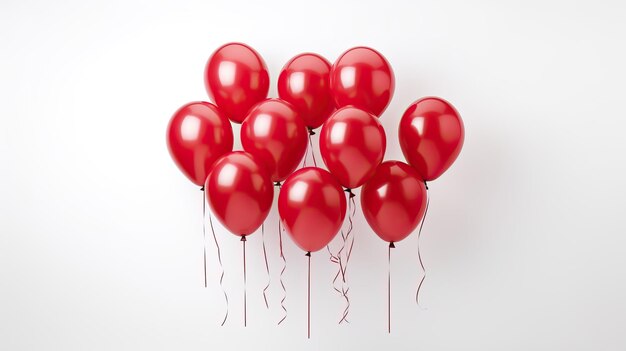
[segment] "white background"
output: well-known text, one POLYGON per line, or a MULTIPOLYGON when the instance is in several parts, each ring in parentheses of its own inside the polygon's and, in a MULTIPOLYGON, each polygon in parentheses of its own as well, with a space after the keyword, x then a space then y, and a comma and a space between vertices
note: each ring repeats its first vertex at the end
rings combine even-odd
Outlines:
POLYGON ((0 8, 0 350, 15 350, 613 350, 626 349, 626 259, 624 123, 626 12, 621 1, 405 1, 215 2, 100 1, 2 1, 0 8), (306 50, 320 53, 332 61, 349 46, 368 45, 381 51, 394 66, 397 82, 395 97, 381 119, 389 140, 386 159, 401 159, 396 133, 400 115, 413 100, 426 95, 440 95, 456 105, 466 124, 466 143, 457 163, 431 186, 431 205, 421 242, 427 273, 420 307, 415 306, 414 291, 421 274, 416 259, 416 234, 400 243, 393 253, 393 334, 386 334, 386 245, 369 230, 359 209, 356 219, 356 243, 349 275, 351 303, 350 325, 337 325, 344 301, 330 288, 334 268, 324 251, 313 255, 313 339, 306 340, 305 256, 287 240, 287 321, 279 327, 278 253, 275 209, 268 218, 266 235, 272 273, 269 312, 262 302, 261 290, 266 281, 259 232, 249 240, 249 327, 242 328, 240 243, 221 227, 217 228, 226 270, 225 285, 230 297, 230 317, 225 327, 219 327, 224 307, 214 246, 208 241, 209 287, 202 287, 201 193, 177 170, 166 150, 165 131, 170 114, 187 101, 207 99, 202 78, 205 61, 214 49, 230 40, 249 43, 264 56, 272 76, 272 97, 280 68, 291 57, 306 50))

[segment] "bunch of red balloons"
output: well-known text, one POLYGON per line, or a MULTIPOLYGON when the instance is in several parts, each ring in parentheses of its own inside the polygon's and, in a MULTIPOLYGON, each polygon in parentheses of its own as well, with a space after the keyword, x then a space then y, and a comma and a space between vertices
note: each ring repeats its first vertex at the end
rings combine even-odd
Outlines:
MULTIPOLYGON (((352 200, 352 189, 361 187, 361 205, 365 218, 375 233, 392 247, 416 229, 427 209, 427 182, 436 179, 450 167, 460 153, 464 139, 464 127, 459 114, 451 104, 441 98, 428 97, 417 100, 408 107, 401 119, 399 127, 399 141, 408 164, 398 161, 383 162, 386 148, 386 134, 378 119, 386 109, 394 93, 395 78, 390 64, 382 54, 368 47, 357 47, 347 50, 332 64, 320 55, 309 53, 297 55, 284 66, 278 79, 279 98, 267 98, 270 80, 265 62, 254 49, 242 43, 229 43, 216 50, 208 60, 204 75, 207 92, 214 102, 190 102, 175 112, 168 125, 167 140, 171 156, 184 174, 203 190, 215 216, 232 233, 241 237, 243 247, 245 287, 245 237, 255 232, 264 222, 271 208, 275 186, 279 187, 278 208, 281 222, 293 241, 309 256, 309 298, 310 300, 310 254, 327 246, 341 229, 349 207, 346 195, 352 200), (319 148, 327 170, 316 167, 298 167, 312 143, 311 137, 320 126, 319 148), (241 124, 240 138, 244 151, 233 151, 233 134, 231 123, 241 124)), ((244 287, 244 326, 246 322, 246 296, 244 287)), ((388 302, 389 328, 391 332, 391 306, 388 302)), ((310 338, 310 304, 309 300, 309 334, 310 338)), ((205 287, 206 283, 206 254, 205 250, 205 287)), ((340 259, 340 272, 345 272, 340 259)), ((346 306, 342 320, 348 315, 346 306)))
POLYGON ((464 127, 459 114, 450 103, 438 97, 426 97, 412 103, 401 118, 399 129, 399 141, 408 164, 398 161, 383 162, 386 146, 385 132, 378 119, 386 109, 394 93, 394 73, 387 59, 376 50, 366 47, 350 48, 332 64, 320 55, 309 53, 297 55, 284 66, 278 79, 279 98, 267 98, 270 80, 265 62, 254 49, 242 43, 229 43, 216 50, 207 61, 204 77, 207 91, 213 102, 191 102, 180 108, 172 117, 168 127, 167 140, 171 156, 184 174, 197 185, 206 189, 206 196, 215 215, 229 231, 244 238, 258 229, 267 217, 273 199, 274 185, 282 185, 277 205, 281 220, 294 242, 306 252, 318 251, 327 245, 339 231, 346 214, 346 192, 362 186, 361 206, 368 223, 379 237, 391 243, 402 240, 416 228, 424 214, 426 203, 426 182, 437 178, 450 167, 460 153, 464 138, 464 127), (320 127, 319 151, 328 170, 316 167, 306 167, 296 170, 307 150, 308 138, 320 127), (242 123, 240 136, 244 151, 233 151, 233 135, 231 123, 242 123))

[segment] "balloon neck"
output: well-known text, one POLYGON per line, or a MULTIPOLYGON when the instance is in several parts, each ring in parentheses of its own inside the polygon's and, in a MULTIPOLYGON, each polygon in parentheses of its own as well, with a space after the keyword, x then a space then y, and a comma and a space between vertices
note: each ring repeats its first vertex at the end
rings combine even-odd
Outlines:
POLYGON ((281 187, 282 183, 279 181, 275 182, 274 181, 274 186, 279 187, 281 187))
POLYGON ((309 135, 312 136, 316 134, 313 128, 307 127, 309 135))
POLYGON ((247 236, 243 235, 242 234, 241 239, 240 241, 244 242, 247 241, 246 237, 247 236))
POLYGON ((390 242, 389 244, 389 248, 395 248, 395 246, 394 242, 390 242))
POLYGON ((344 191, 348 193, 350 198, 356 197, 355 196, 355 195, 352 191, 352 189, 348 188, 347 187, 344 191))
POLYGON ((309 250, 305 255, 305 256, 310 257, 311 257, 311 253, 309 250))

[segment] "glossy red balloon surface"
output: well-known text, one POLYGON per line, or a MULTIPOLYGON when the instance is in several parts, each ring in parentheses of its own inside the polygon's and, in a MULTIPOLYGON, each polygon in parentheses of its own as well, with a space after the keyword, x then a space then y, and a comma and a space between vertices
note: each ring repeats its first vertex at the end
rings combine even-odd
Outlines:
POLYGON ((325 247, 331 241, 341 228, 346 214, 346 200, 345 195, 340 185, 331 174, 321 168, 308 167, 298 170, 286 179, 280 191, 278 202, 279 213, 282 221, 288 233, 297 245, 303 250, 309 252, 317 251, 325 247))
POLYGON ((407 237, 417 226, 422 219, 426 206, 426 190, 424 182, 419 175, 410 165, 397 161, 388 161, 381 164, 374 175, 363 187, 361 193, 361 204, 364 215, 369 225, 380 238, 388 242, 398 242, 407 237))
POLYGON ((399 128, 399 137, 401 148, 406 159, 419 173, 427 181, 434 180, 443 174, 453 163, 460 153, 464 140, 464 126, 460 115, 450 103, 438 97, 425 97, 411 104, 402 117, 399 128))
POLYGON ((334 102, 330 90, 330 73, 331 65, 326 59, 319 55, 312 53, 304 53, 293 58, 283 67, 278 80, 278 92, 280 97, 294 106, 307 126, 312 129, 318 128, 330 115, 334 109, 334 102))
POLYGON ((367 47, 355 47, 342 54, 332 67, 330 82, 333 95, 337 107, 351 105, 365 110, 377 116, 381 115, 388 105, 393 95, 395 84, 395 80, 392 68, 384 56, 375 50, 367 47))
POLYGON ((241 123, 252 106, 266 98, 269 87, 269 76, 266 65, 260 55, 253 48, 241 43, 229 43, 216 50, 208 60, 205 70, 205 85, 209 95, 230 120, 237 123, 241 123))
POLYGON ((243 123, 241 129, 241 140, 244 150, 256 156, 265 163, 270 174, 272 182, 282 181, 295 170, 305 154, 308 140, 308 134, 305 124, 291 105, 279 99, 268 99, 256 105, 250 111, 243 123))
POLYGON ((338 110, 324 123, 320 135, 320 150, 324 163, 332 174, 338 179, 342 186, 352 189, 361 186, 373 175, 378 165, 382 162, 386 148, 386 138, 384 130, 378 119, 368 112, 352 107, 345 107, 338 110))
POLYGON ((205 188, 206 197, 215 215, 224 226, 233 234, 243 236, 253 233, 262 225, 270 210, 273 198, 273 187, 266 169, 254 156, 242 151, 236 151, 228 154, 216 161, 206 181, 205 188))
POLYGON ((170 154, 181 171, 196 185, 202 187, 214 161, 226 153, 231 151, 233 146, 233 135, 230 122, 220 111, 216 106, 207 102, 193 102, 185 105, 175 112, 170 120, 167 131, 167 143, 170 154))

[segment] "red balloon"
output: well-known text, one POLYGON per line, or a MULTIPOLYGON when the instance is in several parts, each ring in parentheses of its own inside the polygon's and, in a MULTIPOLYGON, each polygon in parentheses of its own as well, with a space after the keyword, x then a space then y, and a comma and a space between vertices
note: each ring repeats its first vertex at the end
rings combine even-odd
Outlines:
POLYGON ((334 64, 331 70, 330 83, 335 102, 337 107, 352 105, 367 111, 377 116, 381 115, 389 104, 394 92, 395 80, 392 68, 384 56, 375 50, 367 47, 355 47, 342 54, 334 64))
POLYGON ((232 233, 239 236, 245 236, 254 232, 262 225, 270 210, 273 198, 273 186, 270 180, 269 174, 263 165, 251 154, 241 151, 236 151, 228 154, 216 161, 211 172, 207 178, 205 186, 207 199, 214 213, 221 223, 232 233))
POLYGON ((407 237, 417 226, 422 219, 426 206, 426 190, 424 182, 416 170, 403 162, 395 161, 388 161, 381 164, 374 175, 363 187, 361 193, 361 204, 364 215, 369 225, 380 238, 388 242, 398 242, 407 237))
POLYGON ((305 153, 308 140, 308 134, 305 124, 291 105, 279 99, 268 99, 254 106, 244 121, 241 128, 241 140, 244 150, 256 156, 265 163, 271 176, 271 180, 275 182, 283 180, 295 170, 305 153))
POLYGON ((444 173, 453 163, 460 153, 464 140, 464 126, 460 115, 450 103, 438 97, 427 97, 418 100, 409 106, 402 117, 399 127, 399 138, 401 147, 406 160, 417 170, 424 180, 429 181, 436 179, 444 173))
POLYGON ((323 125, 320 136, 320 151, 324 162, 328 169, 339 181, 345 187, 350 189, 359 187, 367 181, 374 173, 378 165, 382 162, 386 147, 386 138, 384 130, 377 118, 368 112, 352 107, 345 107, 336 111, 323 125))
POLYGON ((334 102, 330 90, 330 73, 331 65, 326 59, 319 55, 312 53, 304 53, 293 58, 283 67, 278 80, 278 92, 280 97, 294 106, 307 126, 312 129, 318 128, 330 115, 334 109, 334 102))
POLYGON ((279 215, 288 233, 297 245, 303 250, 309 252, 317 251, 327 246, 341 228, 346 212, 346 199, 341 187, 329 172, 315 167, 306 167, 297 171, 286 179, 280 191, 278 202, 279 215))
POLYGON ((227 118, 221 113, 215 105, 207 102, 191 102, 181 107, 171 118, 167 130, 167 143, 170 154, 181 171, 196 185, 202 186, 215 160, 226 153, 231 151, 233 146, 233 135, 231 125, 227 118))
POLYGON ((269 75, 265 62, 255 50, 243 43, 229 43, 216 50, 208 60, 205 70, 205 85, 209 95, 226 115, 231 120, 236 123, 241 123, 252 106, 266 98, 269 87, 269 75))

